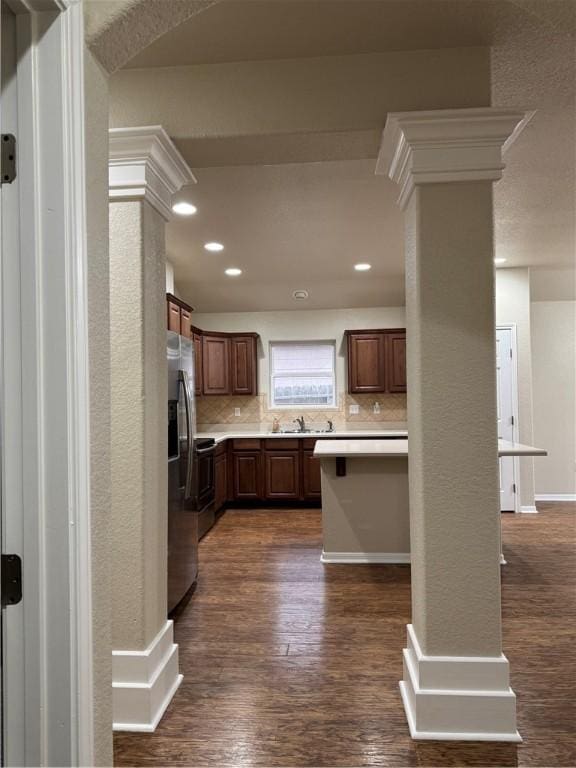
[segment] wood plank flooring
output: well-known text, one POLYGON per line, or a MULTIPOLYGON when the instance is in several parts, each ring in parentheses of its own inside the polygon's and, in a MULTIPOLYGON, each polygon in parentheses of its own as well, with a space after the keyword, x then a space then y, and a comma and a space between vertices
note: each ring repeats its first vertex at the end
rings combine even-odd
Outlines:
POLYGON ((503 522, 503 542, 508 565, 503 568, 504 651, 511 662, 512 685, 518 697, 519 728, 524 740, 522 744, 415 742, 410 739, 398 690, 406 623, 410 620, 410 575, 408 566, 324 566, 320 563, 321 523, 319 510, 290 510, 228 511, 200 545, 200 587, 175 626, 184 681, 155 734, 115 734, 116 766, 183 766, 206 767, 281 766, 288 768, 311 766, 430 766, 576 766, 574 691, 576 679, 575 658, 576 504, 539 505, 539 515, 505 515, 503 522))

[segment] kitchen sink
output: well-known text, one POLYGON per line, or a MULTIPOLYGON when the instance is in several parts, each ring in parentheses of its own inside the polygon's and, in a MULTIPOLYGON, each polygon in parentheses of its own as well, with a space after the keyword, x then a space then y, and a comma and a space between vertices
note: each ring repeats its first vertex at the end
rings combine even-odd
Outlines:
POLYGON ((303 434, 329 434, 335 431, 334 430, 322 429, 310 429, 308 428, 304 430, 295 429, 293 430, 281 430, 275 433, 270 431, 270 434, 294 435, 303 434))

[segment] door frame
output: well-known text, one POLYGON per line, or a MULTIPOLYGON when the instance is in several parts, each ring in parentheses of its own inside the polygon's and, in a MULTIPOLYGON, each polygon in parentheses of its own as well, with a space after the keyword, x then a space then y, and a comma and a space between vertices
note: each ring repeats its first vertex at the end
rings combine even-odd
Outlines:
MULTIPOLYGON (((501 330, 509 330, 511 334, 512 362, 511 370, 512 372, 512 408, 514 421, 513 430, 513 440, 518 443, 519 423, 519 409, 518 376, 517 331, 517 325, 513 323, 511 324, 497 324, 496 331, 501 330)), ((514 480, 516 491, 514 501, 514 513, 521 513, 521 502, 520 471, 519 456, 513 456, 514 480)))
MULTIPOLYGON (((3 668, 11 670, 4 689, 7 719, 3 743, 6 763, 17 765, 94 765, 94 759, 89 402, 84 116, 84 25, 82 0, 7 0, 16 17, 18 56, 17 77, 18 108, 17 167, 20 191, 20 252, 16 255, 18 279, 3 289, 17 291, 19 311, 1 314, 1 339, 19 339, 11 363, 20 358, 22 377, 21 435, 4 433, 4 451, 16 450, 22 473, 21 505, 6 510, 5 523, 14 544, 19 542, 23 564, 23 602, 13 614, 11 607, 4 613, 8 644, 3 668), (9 642, 13 633, 22 639, 19 649, 9 642)), ((2 261, 10 260, 13 273, 15 255, 2 253, 2 261)), ((2 391, 2 410, 10 406, 2 391)))

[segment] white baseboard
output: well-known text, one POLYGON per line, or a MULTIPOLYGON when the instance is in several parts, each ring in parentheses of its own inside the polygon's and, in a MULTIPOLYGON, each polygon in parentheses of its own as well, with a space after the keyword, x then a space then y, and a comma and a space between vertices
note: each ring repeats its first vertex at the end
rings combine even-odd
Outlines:
POLYGON ((521 506, 520 509, 520 513, 533 514, 537 514, 538 512, 536 506, 532 505, 527 505, 525 506, 521 506))
POLYGON ((576 501, 576 494, 535 494, 535 500, 544 502, 548 501, 553 502, 572 501, 576 501))
POLYGON ((183 678, 178 669, 178 646, 173 641, 173 622, 168 620, 145 651, 113 651, 112 675, 113 679, 113 731, 125 731, 154 732, 183 678))
POLYGON ((375 553, 353 552, 328 552, 323 551, 321 557, 321 562, 328 564, 410 564, 410 553, 375 553))
POLYGON ((404 679, 400 683, 400 690, 412 738, 419 740, 457 740, 522 742, 516 727, 516 697, 509 685, 509 664, 503 653, 498 657, 472 657, 426 656, 422 653, 412 625, 408 625, 408 646, 404 651, 404 679))

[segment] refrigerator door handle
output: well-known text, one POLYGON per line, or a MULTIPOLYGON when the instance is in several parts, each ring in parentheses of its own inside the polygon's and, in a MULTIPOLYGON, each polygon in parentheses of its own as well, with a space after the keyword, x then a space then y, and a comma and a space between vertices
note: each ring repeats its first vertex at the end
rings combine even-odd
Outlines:
POLYGON ((185 490, 185 498, 190 498, 192 494, 193 447, 193 435, 192 412, 192 404, 190 394, 190 386, 187 371, 179 370, 179 377, 183 390, 186 415, 187 437, 187 460, 185 490))

